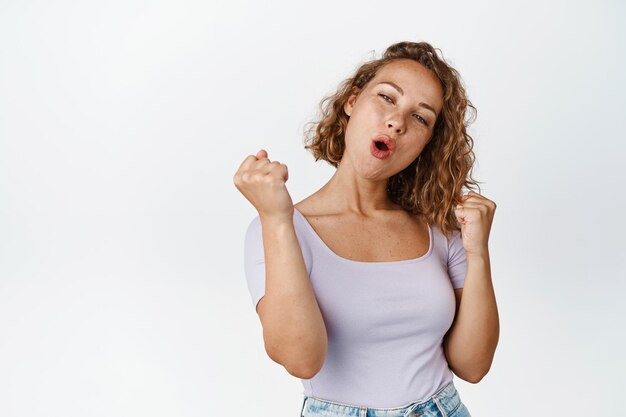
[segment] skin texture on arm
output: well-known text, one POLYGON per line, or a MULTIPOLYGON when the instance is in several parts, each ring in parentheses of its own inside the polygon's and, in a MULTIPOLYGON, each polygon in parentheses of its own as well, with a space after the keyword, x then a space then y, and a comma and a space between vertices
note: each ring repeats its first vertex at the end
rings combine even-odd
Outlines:
POLYGON ((327 350, 327 335, 323 318, 313 291, 294 227, 293 218, 287 219, 265 218, 261 217, 266 265, 266 285, 265 294, 257 304, 257 312, 261 321, 266 352, 271 359, 284 366, 291 375, 305 379, 312 378, 321 368, 324 362, 327 350))
POLYGON ((468 260, 468 271, 464 288, 455 290, 457 301, 457 312, 454 323, 444 338, 444 351, 451 370, 459 377, 468 382, 477 383, 487 374, 492 364, 499 336, 499 323, 495 297, 487 264, 480 260, 468 260))
MULTIPOLYGON (((263 251, 264 274, 260 278, 264 280, 264 293, 257 303, 256 309, 262 324, 265 349, 271 359, 285 367, 290 374, 302 378, 310 378, 320 370, 324 362, 327 349, 327 336, 324 321, 313 291, 303 255, 297 238, 293 221, 294 213, 294 206, 285 184, 288 179, 287 166, 277 161, 270 161, 266 150, 262 149, 255 155, 246 156, 233 178, 234 185, 258 211, 263 251)), ((259 254, 255 253, 254 264, 259 265, 259 254)))
POLYGON ((487 241, 496 207, 494 202, 479 194, 471 192, 463 197, 464 202, 458 206, 455 213, 461 224, 461 231, 467 262, 467 269, 463 291, 455 291, 457 298, 457 310, 454 322, 444 338, 444 350, 451 370, 459 377, 469 382, 477 383, 487 374, 492 364, 499 337, 499 318, 492 280, 489 254, 487 241))

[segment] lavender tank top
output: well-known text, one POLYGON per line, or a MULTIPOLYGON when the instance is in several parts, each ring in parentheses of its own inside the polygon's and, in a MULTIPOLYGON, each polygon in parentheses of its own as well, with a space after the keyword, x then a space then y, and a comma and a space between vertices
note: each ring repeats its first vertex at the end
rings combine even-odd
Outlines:
MULTIPOLYGON (((416 259, 385 262, 364 262, 351 260, 338 256, 325 244, 301 212, 294 208, 294 226, 312 286, 325 323, 328 337, 328 351, 322 369, 312 379, 301 379, 304 395, 344 404, 374 408, 389 408, 407 406, 413 402, 427 399, 453 379, 443 349, 443 339, 454 319, 456 306, 453 288, 463 288, 466 270, 466 256, 459 231, 454 231, 449 242, 437 226, 429 225, 429 248, 427 253, 416 259)), ((244 241, 244 266, 247 283, 254 309, 265 293, 265 263, 260 219, 258 215, 248 224, 244 241)))

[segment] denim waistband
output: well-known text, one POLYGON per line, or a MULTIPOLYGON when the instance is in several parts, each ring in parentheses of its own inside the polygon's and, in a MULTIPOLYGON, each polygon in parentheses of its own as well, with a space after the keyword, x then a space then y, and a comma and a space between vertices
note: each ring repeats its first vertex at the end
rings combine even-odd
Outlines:
POLYGON ((439 415, 446 417, 454 412, 459 406, 461 402, 460 397, 452 380, 430 397, 424 400, 412 402, 404 406, 392 408, 375 408, 346 404, 323 399, 311 396, 305 396, 303 402, 300 416, 310 415, 314 416, 318 414, 346 417, 417 417, 423 415, 439 415))

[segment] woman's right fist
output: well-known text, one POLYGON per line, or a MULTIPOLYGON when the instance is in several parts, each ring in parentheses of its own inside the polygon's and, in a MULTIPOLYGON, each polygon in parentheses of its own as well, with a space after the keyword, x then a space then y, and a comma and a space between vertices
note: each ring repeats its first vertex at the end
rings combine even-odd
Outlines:
POLYGON ((288 178, 287 166, 277 161, 270 162, 267 152, 262 149, 255 155, 249 155, 243 161, 233 178, 234 185, 256 209, 261 217, 284 218, 292 218, 294 209, 292 200, 285 185, 288 178))

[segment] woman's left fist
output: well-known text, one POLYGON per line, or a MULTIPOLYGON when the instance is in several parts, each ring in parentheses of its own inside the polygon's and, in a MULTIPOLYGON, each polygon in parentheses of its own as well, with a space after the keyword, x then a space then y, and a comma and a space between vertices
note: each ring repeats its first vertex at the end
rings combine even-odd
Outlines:
POLYGON ((488 239, 496 207, 496 203, 475 192, 471 191, 461 197, 461 201, 456 207, 454 211, 456 217, 461 225, 461 236, 466 255, 471 256, 488 256, 488 239))

